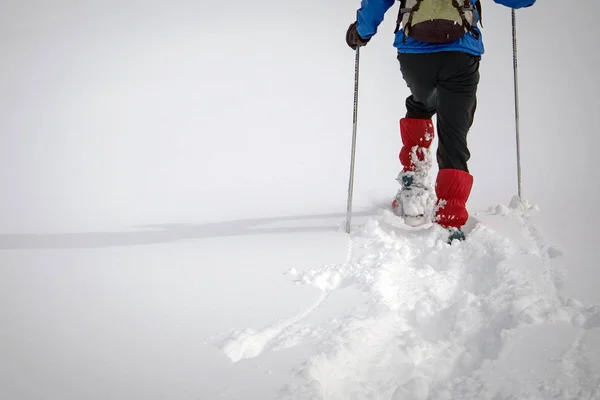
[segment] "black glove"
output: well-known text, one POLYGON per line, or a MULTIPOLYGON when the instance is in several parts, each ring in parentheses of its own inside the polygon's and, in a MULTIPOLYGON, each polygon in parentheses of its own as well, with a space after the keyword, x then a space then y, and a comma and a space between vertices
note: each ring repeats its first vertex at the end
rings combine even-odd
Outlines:
POLYGON ((371 40, 369 39, 365 39, 360 36, 357 31, 357 22, 350 25, 346 34, 346 41, 349 47, 355 50, 359 47, 364 46, 371 40))

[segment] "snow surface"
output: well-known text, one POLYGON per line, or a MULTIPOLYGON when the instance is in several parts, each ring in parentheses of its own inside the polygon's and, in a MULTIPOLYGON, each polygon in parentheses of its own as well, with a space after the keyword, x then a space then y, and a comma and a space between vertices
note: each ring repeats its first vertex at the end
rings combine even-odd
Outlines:
POLYGON ((387 208, 357 215, 351 236, 342 231, 343 215, 326 215, 202 225, 152 227, 139 232, 81 236, 54 234, 4 238, 1 291, 4 321, 1 336, 0 386, 5 398, 26 399, 56 398, 240 399, 600 399, 600 358, 597 350, 600 338, 600 307, 560 295, 567 272, 554 264, 562 255, 562 248, 545 242, 534 222, 539 213, 535 207, 515 201, 473 215, 467 224, 468 241, 445 244, 445 232, 436 225, 416 229, 405 225, 387 208))
POLYGON ((561 254, 560 249, 545 244, 530 219, 535 208, 513 201, 510 208, 501 205, 469 221, 469 241, 444 244, 445 231, 434 225, 422 230, 406 227, 389 210, 356 228, 350 239, 348 261, 299 272, 290 271, 295 283, 317 287, 323 294, 310 308, 294 316, 256 330, 247 327, 215 341, 234 363, 254 358, 266 352, 279 352, 297 346, 306 346, 311 349, 295 370, 297 381, 280 389, 278 398, 303 399, 594 399, 600 398, 600 364, 595 364, 581 351, 590 331, 599 327, 600 307, 586 306, 576 300, 563 298, 558 291, 563 284, 564 271, 552 266, 552 260, 561 254), (344 291, 359 293, 357 304, 330 318, 311 320, 311 316, 331 298, 344 291))

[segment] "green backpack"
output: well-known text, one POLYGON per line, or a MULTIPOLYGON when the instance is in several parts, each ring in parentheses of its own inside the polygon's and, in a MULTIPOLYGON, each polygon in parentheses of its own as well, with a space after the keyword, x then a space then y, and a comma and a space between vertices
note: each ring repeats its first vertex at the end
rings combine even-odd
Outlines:
POLYGON ((468 32, 479 39, 479 35, 475 28, 477 21, 476 10, 481 20, 481 5, 479 0, 474 5, 471 0, 400 0, 400 8, 395 33, 397 33, 402 25, 404 30, 403 41, 406 42, 406 36, 422 42, 441 44, 455 41, 468 32))

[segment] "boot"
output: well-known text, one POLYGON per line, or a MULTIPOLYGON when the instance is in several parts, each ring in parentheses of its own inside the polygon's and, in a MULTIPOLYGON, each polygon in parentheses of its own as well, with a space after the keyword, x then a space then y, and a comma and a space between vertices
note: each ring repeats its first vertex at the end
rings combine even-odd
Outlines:
POLYGON ((392 205, 395 214, 403 218, 405 223, 412 226, 418 226, 431 221, 435 202, 435 196, 429 176, 432 164, 432 159, 430 149, 431 144, 434 138, 434 128, 431 119, 401 118, 400 123, 400 129, 403 146, 398 157, 403 167, 397 178, 401 186, 397 193, 392 205))
POLYGON ((448 243, 455 239, 464 240, 465 236, 461 229, 467 221, 469 216, 466 206, 468 200, 473 186, 473 176, 464 171, 451 169, 443 169, 438 172, 436 183, 436 194, 438 199, 436 205, 434 221, 448 230, 449 234, 448 243))

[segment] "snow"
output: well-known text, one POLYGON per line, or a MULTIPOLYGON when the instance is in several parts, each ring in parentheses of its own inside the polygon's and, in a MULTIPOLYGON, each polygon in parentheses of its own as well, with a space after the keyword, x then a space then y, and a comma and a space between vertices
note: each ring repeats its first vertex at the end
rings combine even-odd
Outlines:
POLYGON ((599 107, 596 46, 597 27, 593 22, 595 3, 572 10, 578 20, 576 45, 570 35, 555 36, 555 23, 562 11, 545 1, 519 13, 522 154, 525 201, 512 200, 516 186, 510 26, 510 10, 492 4, 487 9, 478 110, 469 141, 473 156, 469 165, 475 177, 467 242, 447 245, 436 225, 414 230, 386 210, 398 188, 399 121, 407 92, 390 42, 395 18, 388 18, 361 55, 361 84, 352 233, 344 233, 352 115, 354 55, 343 42, 344 31, 355 16, 356 4, 309 0, 301 6, 267 0, 211 3, 185 0, 132 2, 109 0, 98 2, 29 0, 7 4, 0 16, 0 188, 0 399, 74 399, 245 399, 600 399, 600 304, 598 256, 598 137, 592 116, 599 107))
POLYGON ((578 351, 589 330, 600 328, 598 309, 560 296, 563 272, 552 266, 550 257, 529 219, 534 208, 514 202, 511 208, 499 205, 494 213, 483 213, 470 221, 469 241, 445 245, 443 230, 435 225, 418 231, 408 229, 388 210, 356 228, 351 237, 348 261, 305 271, 294 278, 295 282, 317 288, 323 293, 317 302, 304 312, 256 331, 250 329, 234 332, 221 342, 216 342, 233 363, 258 357, 265 351, 277 352, 295 346, 305 344, 314 350, 298 366, 299 383, 287 385, 278 398, 310 399, 319 398, 333 399, 364 398, 404 399, 583 398, 599 398, 600 370, 589 369, 589 359, 578 351), (319 323, 305 321, 319 307, 326 307, 327 297, 350 288, 362 293, 363 301, 346 311, 319 323))
POLYGON ((2 390, 14 398, 179 398, 342 399, 355 398, 414 399, 494 399, 498 398, 557 399, 597 399, 600 395, 600 362, 595 351, 600 329, 600 307, 560 295, 566 272, 553 263, 560 252, 545 242, 533 221, 540 213, 535 206, 514 202, 472 215, 467 226, 468 241, 446 244, 444 231, 435 224, 416 229, 405 225, 387 208, 357 216, 351 235, 342 232, 343 215, 191 226, 167 226, 106 237, 91 234, 79 241, 64 235, 20 236, 17 247, 5 251, 1 292, 6 324, 2 332, 2 390))

